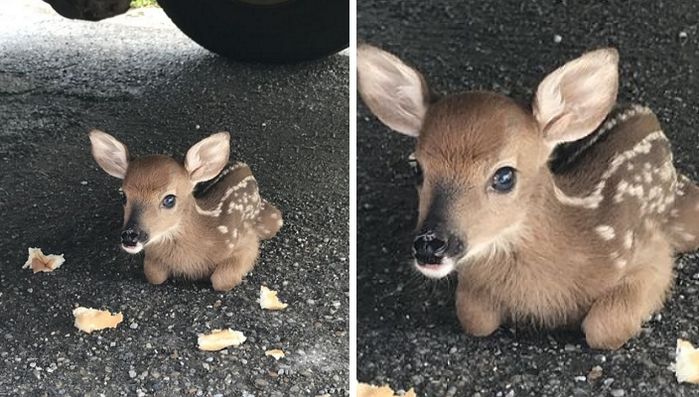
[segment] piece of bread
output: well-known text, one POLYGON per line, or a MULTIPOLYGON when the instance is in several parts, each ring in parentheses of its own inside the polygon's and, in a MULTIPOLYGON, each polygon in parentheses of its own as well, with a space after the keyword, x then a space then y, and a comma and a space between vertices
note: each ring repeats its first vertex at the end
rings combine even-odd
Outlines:
POLYGON ((287 305, 289 304, 281 302, 277 296, 278 292, 270 289, 264 286, 261 286, 260 291, 260 306, 262 309, 273 310, 282 310, 289 306, 287 305))
MULTIPOLYGON (((393 393, 395 392, 388 386, 384 386, 380 387, 362 383, 359 383, 357 387, 357 397, 401 397, 393 393)), ((411 387, 402 397, 417 397, 413 389, 411 387)))
POLYGON ((113 314, 108 311, 99 310, 85 307, 78 307, 73 310, 74 319, 74 326, 80 330, 89 334, 94 331, 109 328, 116 328, 123 320, 123 314, 119 313, 113 314))
POLYGON ((275 360, 278 360, 285 357, 285 353, 280 349, 273 349, 265 351, 265 356, 270 356, 275 358, 275 360))
POLYGON ((685 340, 679 339, 677 341, 676 355, 675 372, 678 382, 699 383, 699 351, 689 342, 685 340))
POLYGON ((34 271, 32 273, 43 272, 51 272, 61 266, 65 261, 63 254, 57 255, 45 255, 40 248, 28 248, 28 258, 22 268, 28 268, 34 271))
POLYGON ((208 334, 199 334, 198 339, 198 346, 200 350, 207 351, 218 351, 226 348, 230 346, 236 347, 245 342, 246 338, 242 332, 229 329, 222 330, 220 329, 216 329, 208 334))

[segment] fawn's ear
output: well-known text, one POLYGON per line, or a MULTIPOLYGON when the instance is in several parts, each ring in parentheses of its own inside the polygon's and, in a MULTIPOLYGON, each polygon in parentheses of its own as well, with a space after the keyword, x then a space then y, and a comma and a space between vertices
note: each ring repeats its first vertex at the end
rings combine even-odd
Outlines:
POLYGON ((92 155, 100 167, 109 174, 120 179, 124 178, 126 174, 128 166, 128 151, 126 146, 112 136, 99 130, 93 130, 89 133, 92 149, 92 155))
POLYGON ((197 143, 188 150, 185 160, 185 168, 188 172, 191 180, 194 184, 211 179, 218 175, 227 164, 228 162, 230 150, 230 136, 228 132, 219 132, 208 137, 197 143))
POLYGON ((360 45, 357 50, 357 83, 359 93, 370 110, 388 127, 398 132, 414 137, 418 137, 429 103, 429 90, 425 81, 420 73, 408 66, 395 56, 378 48, 368 45, 360 45))
POLYGON ((547 76, 539 85, 533 104, 533 113, 543 132, 545 141, 552 147, 559 143, 581 139, 596 129, 615 105, 618 91, 618 53, 616 49, 607 48, 589 52, 576 59, 565 64, 547 76))

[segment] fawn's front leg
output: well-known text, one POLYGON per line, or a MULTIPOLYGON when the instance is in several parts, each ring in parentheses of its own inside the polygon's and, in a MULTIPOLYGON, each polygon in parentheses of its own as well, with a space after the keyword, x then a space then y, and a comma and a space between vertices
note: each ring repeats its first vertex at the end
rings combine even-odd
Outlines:
POLYGON ((619 283, 593 303, 582 324, 588 345, 593 348, 614 350, 619 348, 631 338, 639 333, 643 322, 651 315, 662 307, 670 288, 673 277, 672 268, 672 258, 669 246, 666 242, 656 242, 647 245, 640 257, 643 261, 627 266, 635 266, 633 270, 621 279, 619 283))
POLYGON ((146 254, 144 261, 144 271, 147 281, 152 284, 157 285, 161 284, 167 280, 169 276, 169 272, 166 266, 156 260, 150 258, 146 254))
POLYGON ((489 302, 486 298, 474 293, 467 284, 460 280, 456 293, 456 307, 459 320, 466 333, 475 336, 488 336, 498 329, 502 321, 502 313, 497 307, 489 302))
POLYGON ((234 250, 231 256, 224 262, 218 264, 210 278, 214 289, 218 291, 227 291, 233 288, 242 282, 243 277, 252 270, 259 253, 259 241, 255 238, 250 238, 240 243, 239 247, 234 250))

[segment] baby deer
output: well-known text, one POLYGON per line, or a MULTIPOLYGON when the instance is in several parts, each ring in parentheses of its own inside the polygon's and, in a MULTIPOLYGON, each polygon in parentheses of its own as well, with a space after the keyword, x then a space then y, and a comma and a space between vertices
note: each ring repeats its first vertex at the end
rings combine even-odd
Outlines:
POLYGON ((194 279, 210 277, 214 290, 227 291, 236 286, 253 267, 259 253, 259 241, 273 237, 283 225, 280 211, 260 197, 256 181, 249 167, 241 162, 225 168, 229 158, 229 133, 221 132, 204 139, 189 149, 183 165, 168 156, 152 155, 130 160, 126 146, 107 133, 93 129, 90 133, 93 156, 101 168, 109 174, 123 180, 121 190, 124 207, 124 226, 121 235, 122 249, 133 255, 145 249, 144 270, 147 280, 153 284, 161 284, 171 276, 182 276, 194 279), (195 189, 198 183, 215 179, 202 188, 195 189))
POLYGON ((419 214, 413 249, 417 269, 428 277, 439 278, 458 272, 456 303, 458 317, 467 334, 488 336, 504 322, 545 327, 581 326, 591 348, 617 349, 639 332, 643 321, 662 307, 673 280, 673 254, 699 248, 699 188, 686 177, 676 174, 669 143, 651 109, 639 106, 614 110, 618 86, 618 52, 612 48, 589 52, 555 70, 541 81, 530 108, 492 92, 469 92, 438 98, 432 96, 422 75, 391 54, 365 44, 358 49, 358 90, 367 106, 389 128, 417 139, 413 161, 418 178, 419 214))

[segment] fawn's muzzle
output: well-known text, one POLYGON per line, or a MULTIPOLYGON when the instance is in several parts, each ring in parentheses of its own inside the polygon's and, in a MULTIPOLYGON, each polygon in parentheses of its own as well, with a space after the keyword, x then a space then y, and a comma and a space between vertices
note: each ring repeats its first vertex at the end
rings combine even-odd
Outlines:
POLYGON ((121 243, 127 246, 135 246, 138 242, 140 233, 134 229, 128 229, 121 232, 121 243))
POLYGON ((146 233, 136 228, 131 227, 126 229, 122 231, 121 236, 121 241, 123 249, 129 253, 136 253, 140 252, 143 247, 143 243, 147 241, 148 237, 146 233))
POLYGON ((431 230, 425 230, 415 237, 413 248, 413 254, 419 265, 436 265, 441 264, 446 254, 448 246, 448 242, 446 237, 441 237, 431 230))

